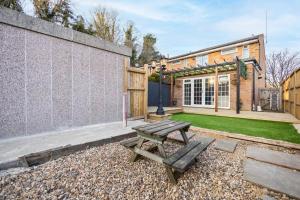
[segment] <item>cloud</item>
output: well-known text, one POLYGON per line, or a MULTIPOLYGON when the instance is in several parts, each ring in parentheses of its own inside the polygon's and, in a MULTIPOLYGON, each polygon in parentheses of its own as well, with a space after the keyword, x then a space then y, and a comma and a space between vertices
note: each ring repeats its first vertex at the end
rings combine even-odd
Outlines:
POLYGON ((189 2, 182 2, 178 0, 163 0, 141 1, 124 1, 112 0, 108 1, 108 0, 103 1, 91 0, 80 1, 80 0, 73 1, 80 7, 79 5, 92 7, 103 6, 114 9, 120 12, 125 13, 123 12, 133 15, 141 17, 152 20, 163 22, 189 22, 194 19, 199 18, 204 15, 204 8, 197 4, 189 2))

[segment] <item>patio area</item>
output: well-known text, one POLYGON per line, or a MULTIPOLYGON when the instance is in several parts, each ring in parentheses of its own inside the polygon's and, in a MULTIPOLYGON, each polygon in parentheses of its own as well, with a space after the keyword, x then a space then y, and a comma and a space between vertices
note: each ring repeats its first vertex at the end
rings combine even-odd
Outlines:
POLYGON ((141 120, 136 120, 134 121, 128 121, 128 126, 124 128, 122 125, 122 122, 118 122, 94 125, 77 128, 70 129, 62 131, 56 131, 45 133, 28 136, 18 137, 0 140, 0 170, 13 167, 19 167, 20 163, 18 158, 22 156, 52 149, 56 149, 64 147, 70 147, 84 145, 88 146, 100 144, 106 142, 111 142, 110 139, 112 139, 128 135, 134 132, 130 127, 141 125, 146 123, 141 120))
MULTIPOLYGON (((62 199, 76 198, 83 199, 196 199, 200 198, 207 199, 260 199, 265 195, 270 196, 276 199, 293 199, 286 195, 246 181, 243 174, 244 164, 243 162, 246 158, 247 147, 254 144, 251 142, 239 141, 234 153, 230 153, 216 149, 216 142, 212 145, 197 158, 201 161, 194 165, 179 178, 177 185, 172 185, 164 172, 165 170, 162 165, 149 159, 138 159, 135 163, 128 161, 133 153, 118 143, 113 143, 102 146, 89 149, 64 157, 46 163, 19 174, 0 177, 0 197, 9 199, 26 198, 33 199, 37 198, 62 199)), ((165 142, 166 153, 170 154, 180 148, 180 144, 165 142)), ((258 144, 258 146, 291 153, 296 153, 291 150, 279 147, 258 144)), ((192 140, 199 140, 204 134, 197 134, 192 140)))

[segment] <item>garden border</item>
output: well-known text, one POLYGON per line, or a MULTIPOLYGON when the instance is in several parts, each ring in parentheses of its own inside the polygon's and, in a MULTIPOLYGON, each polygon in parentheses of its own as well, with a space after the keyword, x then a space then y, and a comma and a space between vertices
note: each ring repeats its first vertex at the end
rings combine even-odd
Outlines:
POLYGON ((190 127, 190 131, 202 132, 205 133, 215 135, 232 138, 242 140, 250 141, 255 142, 272 145, 288 148, 299 150, 300 150, 300 144, 296 144, 288 142, 270 139, 268 139, 260 137, 256 137, 244 135, 237 133, 233 133, 222 131, 221 131, 210 129, 203 128, 192 126, 190 127))

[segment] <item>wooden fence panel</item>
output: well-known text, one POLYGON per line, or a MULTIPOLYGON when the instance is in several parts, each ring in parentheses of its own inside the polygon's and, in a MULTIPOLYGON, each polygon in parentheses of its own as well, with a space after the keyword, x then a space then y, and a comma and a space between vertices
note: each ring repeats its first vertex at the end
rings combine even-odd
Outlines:
POLYGON ((297 69, 281 84, 282 92, 283 108, 284 112, 287 112, 293 115, 298 119, 300 119, 300 69, 297 69))
POLYGON ((125 58, 124 83, 124 92, 128 93, 129 105, 129 117, 132 118, 142 118, 147 119, 147 111, 148 97, 147 99, 148 91, 148 75, 146 66, 142 68, 129 67, 129 62, 125 58))

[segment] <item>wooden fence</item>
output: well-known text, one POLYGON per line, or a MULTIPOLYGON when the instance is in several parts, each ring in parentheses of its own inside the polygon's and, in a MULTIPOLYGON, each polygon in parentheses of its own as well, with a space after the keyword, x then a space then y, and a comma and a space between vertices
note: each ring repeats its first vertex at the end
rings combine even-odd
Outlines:
POLYGON ((147 119, 148 107, 148 71, 147 66, 144 66, 144 68, 141 68, 129 67, 129 59, 125 57, 124 84, 124 91, 127 95, 127 99, 129 102, 129 112, 128 114, 130 118, 135 118, 133 119, 142 118, 147 119))
POLYGON ((300 119, 300 69, 296 69, 281 85, 282 89, 283 108, 284 112, 287 112, 293 115, 298 119, 300 119))

